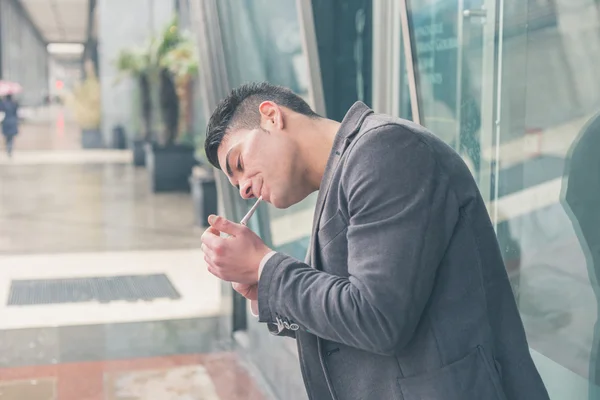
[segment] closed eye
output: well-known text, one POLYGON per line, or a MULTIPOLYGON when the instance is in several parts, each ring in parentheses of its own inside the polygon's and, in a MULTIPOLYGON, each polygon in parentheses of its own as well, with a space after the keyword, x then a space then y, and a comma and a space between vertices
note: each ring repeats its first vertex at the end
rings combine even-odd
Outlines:
POLYGON ((241 157, 238 157, 237 162, 237 163, 236 167, 239 172, 242 172, 243 170, 242 164, 241 161, 241 157))

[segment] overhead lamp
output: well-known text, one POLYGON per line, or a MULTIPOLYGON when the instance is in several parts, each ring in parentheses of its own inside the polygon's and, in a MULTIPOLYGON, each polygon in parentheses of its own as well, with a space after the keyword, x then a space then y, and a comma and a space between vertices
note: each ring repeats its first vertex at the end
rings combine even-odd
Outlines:
POLYGON ((47 46, 47 50, 50 54, 63 55, 79 55, 83 53, 84 49, 84 45, 81 43, 49 43, 47 46))

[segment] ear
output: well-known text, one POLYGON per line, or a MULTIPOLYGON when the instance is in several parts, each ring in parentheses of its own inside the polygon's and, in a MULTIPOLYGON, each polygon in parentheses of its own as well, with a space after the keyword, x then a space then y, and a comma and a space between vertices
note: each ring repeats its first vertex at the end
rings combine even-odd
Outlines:
POLYGON ((269 131, 273 130, 272 128, 279 130, 283 129, 284 125, 284 118, 282 109, 275 103, 271 101, 265 101, 260 104, 259 109, 261 116, 261 127, 269 131))

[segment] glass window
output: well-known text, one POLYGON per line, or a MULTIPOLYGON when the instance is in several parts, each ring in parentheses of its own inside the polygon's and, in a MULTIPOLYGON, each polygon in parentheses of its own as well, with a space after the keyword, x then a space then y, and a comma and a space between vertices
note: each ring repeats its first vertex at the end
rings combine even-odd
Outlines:
POLYGON ((600 76, 600 6, 597 0, 459 0, 408 0, 409 16, 422 123, 453 146, 471 166, 489 207, 525 327, 533 356, 553 399, 600 399, 600 372, 598 311, 600 264, 600 76))
POLYGON ((350 107, 358 100, 371 106, 372 86, 372 57, 373 23, 372 0, 312 0, 316 36, 319 53, 319 60, 323 85, 323 89, 328 117, 335 120, 341 121, 350 107))
MULTIPOLYGON (((590 398, 600 398, 600 375, 598 351, 600 332, 597 327, 598 282, 596 269, 600 267, 600 213, 597 207, 600 203, 600 122, 597 114, 600 110, 598 66, 600 62, 600 16, 598 3, 593 0, 530 1, 526 44, 527 74, 516 79, 526 90, 525 104, 526 113, 520 130, 502 144, 500 151, 507 158, 507 190, 510 183, 508 174, 518 171, 522 210, 507 220, 521 249, 519 282, 520 306, 532 348, 542 354, 552 377, 572 381, 574 392, 568 398, 578 398, 586 390, 575 382, 589 382, 590 398)), ((560 390, 560 381, 548 379, 551 389, 560 390)))
MULTIPOLYGON (((236 1, 219 1, 219 12, 225 45, 226 61, 230 86, 235 87, 247 82, 258 81, 266 81, 288 87, 309 102, 308 95, 309 83, 306 57, 302 48, 300 25, 295 0, 287 0, 275 2, 262 1, 236 1)), ((301 203, 284 210, 277 210, 272 207, 261 207, 259 214, 263 222, 262 237, 276 249, 303 260, 307 249, 316 197, 312 196, 301 203)), ((239 200, 240 216, 250 207, 253 202, 246 202, 239 200)))
POLYGON ((465 10, 482 8, 482 1, 473 0, 457 1, 447 1, 415 0, 410 2, 410 18, 416 75, 419 86, 421 123, 433 130, 460 153, 477 176, 480 168, 481 146, 481 91, 484 48, 484 23, 479 15, 469 18, 463 17, 465 10))

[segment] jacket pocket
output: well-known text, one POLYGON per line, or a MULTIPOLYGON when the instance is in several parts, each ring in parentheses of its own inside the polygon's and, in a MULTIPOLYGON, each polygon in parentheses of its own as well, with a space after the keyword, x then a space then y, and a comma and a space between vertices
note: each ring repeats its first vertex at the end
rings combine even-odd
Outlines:
POLYGON ((402 378, 398 380, 404 400, 507 400, 500 384, 498 374, 493 372, 482 348, 478 346, 466 356, 459 360, 432 372, 412 377, 402 378))
POLYGON ((343 216, 338 209, 335 214, 324 223, 319 229, 317 234, 318 238, 319 246, 322 250, 330 243, 339 235, 346 230, 347 224, 343 216))

